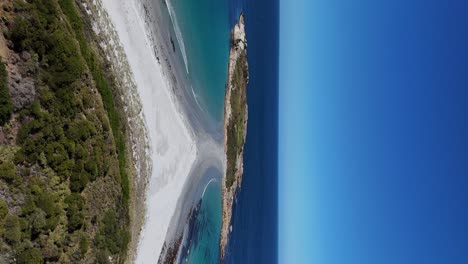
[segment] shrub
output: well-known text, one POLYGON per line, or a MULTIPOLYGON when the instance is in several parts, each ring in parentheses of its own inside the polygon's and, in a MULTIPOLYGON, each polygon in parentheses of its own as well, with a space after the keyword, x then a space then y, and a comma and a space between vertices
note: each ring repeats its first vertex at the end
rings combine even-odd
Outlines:
POLYGON ((32 26, 29 20, 20 16, 15 20, 11 32, 11 40, 13 41, 15 50, 20 51, 32 46, 33 40, 33 35, 32 26))
POLYGON ((46 146, 45 151, 46 156, 48 163, 52 168, 56 170, 60 165, 68 159, 68 153, 65 149, 63 145, 58 142, 51 142, 46 146))
POLYGON ((99 250, 97 253, 96 258, 96 262, 99 264, 107 264, 109 263, 109 259, 110 253, 106 250, 99 250))
POLYGON ((0 221, 5 218, 6 214, 7 215, 9 211, 8 206, 4 200, 0 199, 0 221))
POLYGON ((73 193, 64 200, 67 205, 68 231, 72 232, 81 228, 84 222, 84 214, 83 210, 84 204, 84 200, 82 196, 77 193, 73 193))
POLYGON ((30 217, 30 223, 32 235, 36 237, 36 236, 40 234, 46 226, 47 222, 46 221, 46 215, 43 210, 37 209, 30 217))
POLYGON ((5 219, 4 228, 5 228, 4 235, 5 240, 11 244, 14 244, 20 241, 21 235, 19 218, 15 215, 7 215, 5 219))
POLYGON ((51 84, 53 88, 57 89, 71 84, 80 77, 84 69, 83 61, 79 55, 78 47, 73 37, 61 30, 55 30, 50 36, 49 42, 52 44, 52 48, 47 55, 47 58, 51 66, 50 69, 52 73, 54 73, 51 79, 51 84))
POLYGON ((80 239, 80 253, 83 255, 87 253, 89 246, 89 242, 88 238, 86 234, 83 234, 80 239))
POLYGON ((2 162, 4 163, 0 164, 0 177, 6 181, 10 183, 16 178, 16 168, 12 161, 8 161, 6 162, 2 162))
POLYGON ((81 192, 87 185, 89 181, 89 174, 85 172, 80 172, 82 173, 73 173, 70 179, 70 190, 73 192, 81 192))
POLYGON ((47 217, 51 217, 57 215, 58 211, 59 213, 59 207, 58 209, 56 202, 55 204, 56 199, 56 195, 55 195, 48 193, 43 193, 41 194, 40 194, 36 202, 36 206, 43 210, 46 213, 47 217))
POLYGON ((70 125, 70 126, 67 132, 68 137, 75 140, 76 141, 84 141, 89 138, 96 133, 96 129, 93 123, 87 120, 79 120, 74 122, 70 125))
POLYGON ((98 174, 98 170, 97 163, 92 158, 85 163, 85 170, 89 173, 90 179, 91 180, 95 180, 98 174))
POLYGON ((115 210, 111 209, 111 210, 107 211, 102 221, 100 229, 96 235, 95 240, 95 244, 96 242, 98 248, 103 249, 107 249, 110 253, 114 254, 118 253, 122 246, 126 245, 128 239, 126 235, 124 230, 119 229, 117 221, 118 218, 115 210))
POLYGON ((41 264, 45 261, 43 261, 43 257, 40 250, 37 248, 32 248, 28 249, 19 254, 17 258, 17 263, 20 264, 41 264))

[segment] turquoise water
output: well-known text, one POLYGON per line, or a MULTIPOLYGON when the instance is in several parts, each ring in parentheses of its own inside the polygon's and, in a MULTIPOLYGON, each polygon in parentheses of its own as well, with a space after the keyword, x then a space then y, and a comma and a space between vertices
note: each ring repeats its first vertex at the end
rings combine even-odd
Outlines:
POLYGON ((191 83, 199 104, 220 127, 223 117, 225 85, 227 76, 227 67, 229 51, 229 40, 230 36, 229 19, 229 11, 228 0, 172 0, 168 2, 170 10, 172 6, 172 19, 176 21, 178 25, 175 29, 179 43, 184 42, 178 45, 182 48, 182 55, 185 59, 191 83))
MULTIPOLYGON (((209 121, 221 132, 224 108, 224 100, 229 51, 230 28, 229 21, 229 0, 167 0, 168 7, 174 27, 178 44, 197 102, 207 115, 209 121)), ((194 264, 209 263, 218 263, 219 253, 219 239, 221 227, 221 189, 219 181, 211 181, 206 188, 198 210, 190 221, 187 244, 183 249, 181 262, 194 264)), ((220 179, 219 171, 209 168, 205 173, 207 178, 220 179)))
POLYGON ((220 185, 218 181, 211 181, 207 186, 194 224, 187 258, 182 262, 185 263, 195 264, 206 263, 217 263, 219 254, 219 236, 221 228, 221 200, 220 185))

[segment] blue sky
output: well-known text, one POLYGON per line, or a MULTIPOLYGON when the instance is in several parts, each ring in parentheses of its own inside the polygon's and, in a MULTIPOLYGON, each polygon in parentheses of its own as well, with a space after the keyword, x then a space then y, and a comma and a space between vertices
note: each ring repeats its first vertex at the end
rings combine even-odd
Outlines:
POLYGON ((466 1, 395 1, 281 0, 280 5, 280 20, 279 197, 279 259, 283 263, 468 263, 468 35, 468 7, 466 1))

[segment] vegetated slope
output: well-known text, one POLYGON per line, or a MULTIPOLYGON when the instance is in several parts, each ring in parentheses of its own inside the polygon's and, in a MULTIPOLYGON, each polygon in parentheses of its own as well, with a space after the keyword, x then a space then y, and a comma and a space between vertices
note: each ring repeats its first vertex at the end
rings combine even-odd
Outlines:
POLYGON ((94 263, 123 262, 129 237, 128 230, 128 207, 129 185, 125 153, 125 140, 119 115, 114 103, 110 80, 102 69, 102 61, 88 41, 92 32, 84 27, 73 0, 9 0, 0 2, 0 26, 3 31, 3 59, 5 66, 0 66, 0 168, 0 263, 41 263, 45 262, 80 263, 94 263), (11 98, 4 97, 4 87, 8 87, 11 98))

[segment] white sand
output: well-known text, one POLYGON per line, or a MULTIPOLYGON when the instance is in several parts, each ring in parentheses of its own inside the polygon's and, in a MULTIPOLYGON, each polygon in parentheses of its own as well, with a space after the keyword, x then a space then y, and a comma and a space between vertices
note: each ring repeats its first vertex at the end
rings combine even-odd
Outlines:
POLYGON ((185 120, 184 114, 178 111, 177 100, 172 93, 169 82, 164 76, 162 70, 155 57, 145 29, 143 19, 135 6, 135 0, 101 0, 118 34, 122 46, 125 52, 142 101, 144 114, 150 140, 151 155, 153 167, 149 183, 146 205, 147 212, 146 219, 141 235, 136 258, 136 263, 154 263, 158 260, 172 217, 177 209, 177 202, 183 191, 184 183, 188 180, 190 171, 197 155, 197 148, 193 134, 189 124, 185 120))

